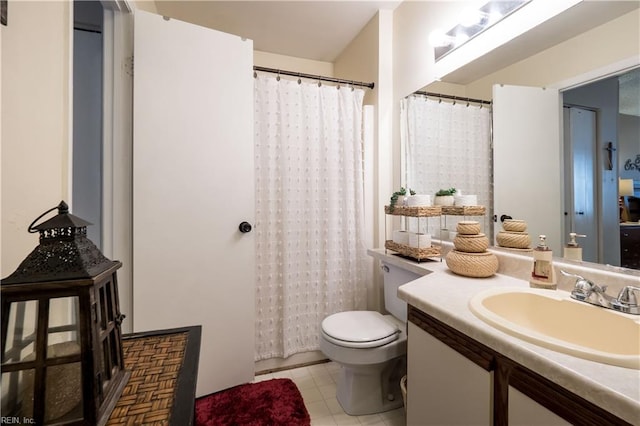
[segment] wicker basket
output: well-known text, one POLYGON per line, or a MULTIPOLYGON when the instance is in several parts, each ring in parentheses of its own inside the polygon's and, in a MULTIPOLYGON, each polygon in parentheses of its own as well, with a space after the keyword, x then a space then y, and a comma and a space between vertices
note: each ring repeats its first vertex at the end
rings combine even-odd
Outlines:
POLYGON ((481 253, 487 250, 489 245, 489 241, 485 234, 467 235, 462 234, 458 234, 454 239, 453 243, 456 250, 458 251, 470 253, 481 253))
POLYGON ((474 216, 480 216, 485 214, 486 210, 485 206, 442 206, 442 214, 447 215, 458 215, 467 216, 465 215, 474 216))
POLYGON ((395 205, 393 209, 387 205, 385 208, 385 213, 388 214, 416 217, 429 217, 440 216, 442 213, 442 208, 439 206, 413 206, 411 207, 395 205))
POLYGON ((475 235, 480 233, 480 225, 478 221, 462 221, 457 224, 457 230, 458 234, 471 235, 475 235))
POLYGON ((479 278, 489 277, 495 274, 498 268, 498 259, 492 252, 476 253, 468 253, 452 250, 446 255, 446 263, 450 270, 456 274, 468 277, 479 278))
POLYGON ((528 233, 518 232, 500 231, 496 236, 496 240, 499 246, 503 247, 512 248, 525 249, 529 247, 531 241, 528 233))
POLYGON ((411 247, 407 245, 398 244, 388 239, 385 243, 385 247, 386 249, 395 251, 404 256, 410 257, 417 260, 425 260, 429 258, 436 257, 440 257, 440 247, 436 246, 432 246, 427 248, 417 248, 411 247))
POLYGON ((503 222, 503 228, 505 231, 514 232, 525 232, 527 228, 527 224, 524 220, 520 220, 508 219, 503 222))

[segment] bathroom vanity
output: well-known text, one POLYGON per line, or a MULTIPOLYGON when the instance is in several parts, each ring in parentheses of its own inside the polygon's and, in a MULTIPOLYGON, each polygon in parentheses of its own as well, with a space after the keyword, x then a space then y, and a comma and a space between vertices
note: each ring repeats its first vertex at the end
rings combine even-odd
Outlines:
MULTIPOLYGON (((489 278, 477 279, 458 276, 449 271, 445 263, 437 261, 417 263, 380 250, 370 250, 369 255, 389 263, 389 258, 416 273, 422 272, 424 276, 399 288, 399 296, 409 304, 408 338, 407 425, 441 424, 524 425, 607 424, 640 425, 640 370, 610 365, 581 358, 540 346, 505 333, 481 320, 468 307, 473 296, 484 290, 499 288, 529 288, 528 281, 500 273, 489 278)), ((599 330, 597 324, 583 324, 595 333, 612 333, 616 330, 599 330)), ((629 276, 629 284, 640 283, 638 276, 629 276)), ((509 268, 509 262, 501 258, 503 267, 509 268)))
POLYGON ((632 224, 628 223, 620 223, 620 238, 621 266, 629 268, 640 269, 640 223, 636 223, 632 224))

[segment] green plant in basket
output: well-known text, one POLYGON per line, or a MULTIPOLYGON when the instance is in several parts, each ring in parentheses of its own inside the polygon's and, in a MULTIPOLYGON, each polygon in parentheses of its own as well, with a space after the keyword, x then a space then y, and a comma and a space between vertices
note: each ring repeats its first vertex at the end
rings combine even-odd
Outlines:
MULTIPOLYGON (((407 195, 407 191, 408 190, 401 186, 400 190, 393 193, 390 199, 389 212, 393 212, 398 200, 398 197, 407 195)), ((417 193, 409 188, 409 193, 410 195, 414 195, 417 193)))
POLYGON ((439 196, 451 196, 455 194, 457 190, 455 189, 457 188, 450 188, 448 189, 441 189, 434 195, 439 196))

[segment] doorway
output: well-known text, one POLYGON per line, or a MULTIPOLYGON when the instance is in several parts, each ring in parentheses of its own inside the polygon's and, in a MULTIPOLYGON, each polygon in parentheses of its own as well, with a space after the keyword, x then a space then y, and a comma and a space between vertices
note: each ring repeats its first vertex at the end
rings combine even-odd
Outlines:
POLYGON ((102 134, 103 100, 102 93, 103 79, 102 75, 103 63, 102 35, 103 9, 99 1, 76 1, 74 3, 73 62, 73 178, 73 213, 89 221, 92 225, 87 227, 87 236, 98 248, 102 250, 102 217, 103 147, 102 134))
POLYGON ((567 233, 577 233, 577 242, 582 248, 582 260, 597 263, 599 259, 598 242, 600 209, 598 209, 597 197, 598 193, 596 160, 597 130, 596 126, 597 118, 597 111, 576 106, 565 105, 563 119, 565 153, 571 153, 565 156, 565 182, 565 229, 567 233))

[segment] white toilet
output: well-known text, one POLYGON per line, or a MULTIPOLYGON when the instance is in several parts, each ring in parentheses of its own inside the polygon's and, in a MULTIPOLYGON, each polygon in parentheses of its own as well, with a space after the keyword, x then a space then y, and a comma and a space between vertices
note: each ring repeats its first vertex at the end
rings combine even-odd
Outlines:
POLYGON ((337 387, 337 399, 346 413, 352 415, 363 415, 383 412, 403 406, 400 384, 401 379, 406 373, 407 338, 406 334, 407 304, 397 297, 397 287, 420 277, 420 275, 383 262, 384 280, 385 309, 392 315, 384 315, 374 311, 350 311, 337 313, 329 316, 322 321, 320 347, 321 351, 331 360, 341 365, 339 381, 337 387))

